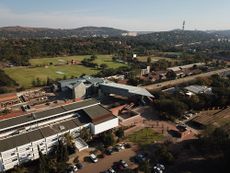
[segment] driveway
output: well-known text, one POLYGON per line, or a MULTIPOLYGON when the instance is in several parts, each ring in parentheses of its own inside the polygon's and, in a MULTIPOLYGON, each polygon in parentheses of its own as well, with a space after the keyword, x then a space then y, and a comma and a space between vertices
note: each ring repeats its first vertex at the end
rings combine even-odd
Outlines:
POLYGON ((108 169, 111 167, 112 167, 113 163, 118 161, 122 159, 123 160, 125 160, 128 164, 130 169, 131 168, 135 168, 136 166, 132 161, 131 163, 130 158, 136 155, 136 151, 132 148, 128 149, 126 149, 119 152, 115 152, 111 155, 106 155, 104 158, 100 159, 99 160, 97 163, 93 163, 85 162, 84 165, 85 167, 81 170, 77 172, 80 173, 99 173, 108 169))

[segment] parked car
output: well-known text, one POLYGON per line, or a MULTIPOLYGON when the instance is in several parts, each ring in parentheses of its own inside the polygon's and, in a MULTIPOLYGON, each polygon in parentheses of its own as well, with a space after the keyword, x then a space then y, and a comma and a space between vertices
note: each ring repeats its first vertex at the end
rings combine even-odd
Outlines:
POLYGON ((113 149, 111 148, 107 148, 105 152, 107 155, 111 155, 113 153, 113 149))
POLYGON ((165 169, 165 166, 162 164, 156 164, 153 168, 153 172, 156 173, 163 173, 165 169))
POLYGON ((90 156, 89 156, 93 163, 99 162, 98 161, 98 159, 96 155, 94 154, 90 154, 90 156))
POLYGON ((117 151, 120 151, 125 149, 124 145, 122 144, 117 144, 114 149, 117 151))
POLYGON ((157 167, 164 171, 165 170, 165 166, 162 164, 156 164, 157 167))
POLYGON ((70 168, 69 166, 65 172, 68 173, 74 173, 73 168, 71 165, 70 168))
POLYGON ((79 161, 76 165, 76 167, 79 169, 81 169, 85 166, 81 163, 79 161))
POLYGON ((153 172, 154 173, 163 173, 163 171, 159 168, 155 166, 154 165, 153 172))
POLYGON ((129 167, 128 166, 127 162, 123 160, 120 160, 119 163, 125 168, 129 167))
POLYGON ((116 171, 112 168, 111 168, 107 170, 109 171, 107 172, 112 173, 116 173, 116 171))
POLYGON ((184 131, 188 130, 187 126, 182 124, 180 125, 176 125, 176 127, 180 132, 184 132, 184 131))
POLYGON ((76 165, 74 165, 73 164, 72 169, 75 173, 76 171, 77 173, 78 169, 76 165))
POLYGON ((138 156, 137 154, 135 158, 134 158, 137 163, 140 163, 145 161, 146 159, 146 157, 142 154, 138 154, 138 156))

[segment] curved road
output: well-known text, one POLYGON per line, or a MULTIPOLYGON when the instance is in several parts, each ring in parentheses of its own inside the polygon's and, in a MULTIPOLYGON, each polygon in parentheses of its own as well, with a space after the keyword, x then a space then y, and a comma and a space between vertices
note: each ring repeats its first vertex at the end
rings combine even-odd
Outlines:
POLYGON ((205 73, 200 74, 186 77, 173 80, 162 82, 161 83, 153 84, 142 86, 144 88, 150 91, 157 90, 159 90, 163 88, 168 87, 166 88, 172 87, 176 85, 181 84, 185 82, 188 82, 194 80, 198 77, 205 77, 210 76, 215 74, 219 74, 230 71, 230 68, 226 68, 224 69, 212 71, 205 73))

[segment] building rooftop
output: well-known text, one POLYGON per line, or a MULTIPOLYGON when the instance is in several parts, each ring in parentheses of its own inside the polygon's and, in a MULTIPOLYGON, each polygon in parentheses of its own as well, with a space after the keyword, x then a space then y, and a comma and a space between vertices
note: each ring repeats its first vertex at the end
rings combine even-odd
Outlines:
POLYGON ((19 135, 12 137, 2 140, 0 140, 0 152, 7 151, 7 150, 15 148, 15 147, 24 145, 30 142, 27 136, 27 134, 23 134, 19 135))
POLYGON ((195 94, 205 93, 209 94, 207 93, 211 94, 212 90, 213 89, 206 87, 208 86, 195 85, 191 85, 186 87, 185 88, 185 89, 195 94))
POLYGON ((78 83, 81 82, 82 82, 87 85, 87 84, 91 84, 96 85, 100 83, 103 83, 104 81, 105 80, 101 78, 97 78, 90 76, 85 75, 85 76, 78 78, 63 80, 57 82, 63 87, 69 87, 71 89, 72 87, 70 86, 73 86, 78 83))
POLYGON ((30 132, 29 132, 26 134, 30 142, 31 141, 32 142, 37 141, 44 138, 40 130, 38 129, 30 132))
POLYGON ((28 114, 20 116, 5 120, 1 120, 0 123, 0 131, 15 127, 20 127, 20 125, 23 125, 32 123, 36 123, 36 122, 41 120, 42 119, 46 119, 53 118, 58 115, 64 114, 72 111, 76 111, 80 109, 85 109, 83 108, 93 106, 98 104, 100 103, 93 99, 87 99, 82 101, 81 101, 58 107, 51 109, 39 112, 28 114))
POLYGON ((57 122, 59 123, 54 123, 50 125, 45 127, 39 128, 35 130, 17 135, 13 136, 0 140, 0 152, 6 151, 13 148, 27 144, 31 142, 34 142, 47 137, 51 136, 56 135, 59 133, 67 131, 91 122, 95 124, 96 124, 115 118, 115 117, 110 111, 99 105, 94 105, 89 107, 76 111, 77 115, 76 117, 63 121, 57 122))
POLYGON ((134 95, 138 95, 150 97, 155 97, 144 88, 135 86, 121 84, 110 82, 106 83, 100 84, 100 86, 105 87, 109 87, 111 92, 117 89, 117 91, 120 90, 124 91, 122 92, 127 92, 129 94, 134 95))
POLYGON ((183 69, 191 68, 195 66, 202 66, 206 64, 204 63, 192 63, 194 64, 189 64, 181 66, 178 66, 167 68, 167 70, 178 71, 182 70, 183 69))
POLYGON ((106 115, 111 113, 111 112, 99 105, 95 105, 97 106, 93 106, 88 108, 83 109, 84 112, 92 119, 94 119, 101 116, 106 115))

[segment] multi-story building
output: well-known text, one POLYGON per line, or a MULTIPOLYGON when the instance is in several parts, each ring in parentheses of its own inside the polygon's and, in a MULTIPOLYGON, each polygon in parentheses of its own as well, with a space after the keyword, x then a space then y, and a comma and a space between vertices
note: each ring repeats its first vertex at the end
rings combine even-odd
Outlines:
POLYGON ((103 132, 118 126, 118 118, 111 113, 111 112, 100 105, 100 103, 92 99, 81 101, 40 112, 29 114, 6 120, 0 121, 0 172, 8 170, 16 166, 28 161, 38 159, 39 157, 38 147, 42 153, 46 154, 50 152, 53 147, 57 145, 59 140, 64 134, 69 133, 73 137, 75 144, 76 148, 80 151, 88 147, 84 140, 80 138, 80 132, 82 128, 89 128, 92 134, 96 135, 103 132))

